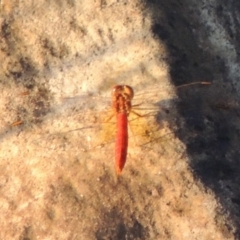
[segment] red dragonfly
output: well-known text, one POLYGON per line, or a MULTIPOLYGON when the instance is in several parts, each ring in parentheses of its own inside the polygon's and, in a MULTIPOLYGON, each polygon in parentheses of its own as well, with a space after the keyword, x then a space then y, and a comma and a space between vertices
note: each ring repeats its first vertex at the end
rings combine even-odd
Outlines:
MULTIPOLYGON (((82 114, 80 114, 77 109, 76 114, 69 116, 67 114, 68 121, 66 122, 68 130, 67 132, 71 132, 76 130, 87 140, 92 138, 88 134, 84 133, 84 129, 88 129, 86 122, 91 122, 91 126, 99 124, 104 125, 103 128, 109 128, 107 132, 102 131, 102 134, 106 135, 110 135, 109 132, 114 132, 113 127, 108 127, 113 124, 109 122, 114 115, 116 119, 116 129, 115 152, 115 167, 117 175, 120 175, 125 165, 127 157, 129 137, 128 130, 129 125, 133 131, 133 135, 141 135, 141 144, 161 138, 163 134, 167 133, 159 130, 159 126, 156 124, 151 126, 151 120, 155 121, 156 114, 159 110, 158 106, 154 109, 145 103, 141 104, 132 104, 134 93, 133 88, 127 85, 118 85, 112 88, 112 107, 114 114, 106 121, 106 114, 101 113, 102 111, 97 114, 98 119, 100 114, 104 115, 104 119, 97 120, 90 118, 94 115, 91 109, 90 97, 82 96, 81 100, 84 100, 81 107, 85 106, 89 109, 82 114), (138 114, 140 110, 144 110, 144 114, 138 114), (80 128, 74 130, 73 128, 80 125, 80 128), (77 115, 81 117, 80 123, 77 115), (107 122, 107 124, 102 123, 107 122), (132 129, 133 125, 134 129, 132 129)), ((44 131, 50 132, 54 132, 54 125, 58 130, 56 134, 60 134, 59 136, 64 133, 65 129, 61 124, 63 124, 61 111, 64 110, 69 109, 71 115, 76 109, 76 98, 69 98, 74 99, 73 104, 73 108, 71 108, 71 102, 65 103, 60 105, 62 110, 60 110, 57 117, 58 108, 59 110, 59 105, 52 111, 56 113, 54 119, 48 119, 53 122, 49 126, 48 130, 46 126, 44 131), (59 115, 60 123, 60 129, 57 120, 59 115)), ((96 142, 101 143, 103 136, 96 137, 96 131, 93 131, 94 145, 103 145, 96 142)), ((196 82, 185 85, 181 85, 180 87, 199 84, 205 85, 211 83, 205 82, 196 82)), ((24 121, 18 121, 11 124, 11 126, 17 126, 23 123, 24 125, 24 121)), ((146 101, 142 98, 147 98, 146 93, 141 97, 141 102, 146 101)), ((86 144, 88 141, 82 141, 82 144, 86 144)), ((152 101, 152 97, 149 97, 149 101, 152 101)), ((96 104, 96 99, 93 100, 94 104, 96 104)), ((98 104, 102 105, 101 100, 98 104)), ((157 95, 156 92, 151 94, 157 95)), ((108 140, 112 139, 109 136, 108 140)), ((96 117, 96 113, 94 117, 96 117)))
POLYGON ((131 100, 133 99, 134 93, 133 89, 130 86, 126 85, 118 85, 113 88, 112 95, 112 106, 116 114, 117 124, 116 144, 115 149, 115 166, 117 175, 119 175, 122 171, 124 167, 126 160, 127 156, 128 140, 128 116, 131 110, 131 100))

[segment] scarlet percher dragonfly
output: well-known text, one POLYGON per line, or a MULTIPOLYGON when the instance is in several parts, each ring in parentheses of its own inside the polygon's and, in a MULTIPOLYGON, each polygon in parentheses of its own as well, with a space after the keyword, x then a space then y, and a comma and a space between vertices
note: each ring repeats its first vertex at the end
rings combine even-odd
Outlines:
POLYGON ((127 156, 128 140, 128 116, 131 110, 131 100, 133 99, 134 93, 133 89, 130 86, 126 85, 118 85, 113 88, 112 97, 112 107, 116 114, 117 124, 116 142, 115 151, 115 166, 117 175, 119 175, 122 171, 124 167, 126 160, 127 156))
MULTIPOLYGON (((153 115, 148 107, 147 114, 142 115, 132 110, 136 105, 132 105, 132 101, 134 96, 133 88, 127 85, 118 85, 113 87, 112 94, 112 108, 114 112, 116 120, 116 125, 117 129, 116 131, 115 154, 115 166, 116 174, 120 175, 125 165, 127 157, 128 149, 128 127, 129 121, 134 121, 135 124, 134 129, 134 136, 137 131, 139 135, 145 134, 146 128, 140 126, 142 124, 144 125, 146 121, 138 121, 141 119, 146 119, 145 116, 152 116, 156 117, 156 108, 153 115), (132 119, 132 115, 136 115, 138 117, 132 119), (139 126, 140 129, 137 129, 140 122, 139 126), (139 119, 135 122, 134 120, 139 119)), ((188 84, 179 86, 178 88, 187 86, 192 85, 200 84, 201 85, 209 85, 209 82, 195 82, 188 84)), ((11 124, 12 127, 24 124, 24 121, 20 120, 15 122, 11 124)), ((161 133, 157 133, 152 139, 161 137, 161 133)), ((68 132, 89 128, 85 126, 85 127, 78 129, 74 130, 72 129, 68 132)), ((148 143, 149 137, 145 137, 147 138, 143 140, 144 144, 146 139, 148 143)), ((148 126, 150 126, 149 121, 151 119, 148 119, 148 126)), ((85 124, 83 120, 82 123, 85 124)), ((154 130, 159 130, 158 128, 154 130)))

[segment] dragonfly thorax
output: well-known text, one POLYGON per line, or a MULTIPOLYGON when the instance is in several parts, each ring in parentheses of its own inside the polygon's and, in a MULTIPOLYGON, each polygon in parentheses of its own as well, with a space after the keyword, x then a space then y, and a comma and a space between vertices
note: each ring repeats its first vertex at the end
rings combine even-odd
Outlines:
POLYGON ((127 115, 130 113, 132 105, 131 104, 131 100, 133 99, 134 93, 133 89, 130 86, 126 85, 118 85, 114 87, 112 93, 112 106, 114 110, 117 114, 120 113, 126 113, 127 115))

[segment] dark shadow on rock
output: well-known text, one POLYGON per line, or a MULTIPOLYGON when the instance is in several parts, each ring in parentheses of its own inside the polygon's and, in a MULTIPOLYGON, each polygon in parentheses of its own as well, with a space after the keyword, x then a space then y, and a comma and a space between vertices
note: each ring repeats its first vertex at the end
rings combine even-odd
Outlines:
POLYGON ((120 213, 119 209, 112 209, 107 215, 105 211, 103 216, 102 219, 103 221, 102 226, 96 233, 96 240, 111 239, 125 240, 127 239, 131 240, 140 239, 148 239, 149 236, 144 228, 139 222, 139 221, 133 218, 132 221, 132 226, 129 226, 129 221, 125 221, 125 219, 120 213))
MULTIPOLYGON (((224 226, 217 223, 218 227, 226 238, 236 229, 235 236, 240 237, 240 151, 239 144, 240 140, 239 121, 239 109, 235 108, 239 99, 236 88, 234 89, 232 81, 228 76, 228 70, 224 57, 213 52, 210 46, 201 47, 199 41, 201 36, 204 42, 204 36, 207 38, 209 34, 201 23, 200 19, 199 9, 190 8, 188 1, 178 1, 174 0, 166 1, 153 1, 146 1, 147 7, 151 12, 153 17, 152 32, 155 37, 165 43, 169 53, 169 59, 170 73, 172 81, 175 86, 188 83, 200 81, 209 81, 213 84, 209 86, 191 86, 178 89, 179 102, 178 107, 179 113, 184 121, 184 127, 177 130, 177 136, 186 144, 188 156, 190 160, 189 164, 193 172, 196 179, 200 179, 206 188, 213 190, 222 208, 221 214, 227 213, 235 226, 225 223, 224 226)), ((230 11, 234 6, 234 11, 232 15, 236 22, 236 12, 240 14, 239 9, 226 1, 225 3, 219 4, 218 17, 219 23, 226 28, 226 33, 233 39, 237 39, 238 33, 231 32, 231 27, 227 17, 231 12, 225 15, 220 10, 226 7, 230 11)), ((236 46, 236 52, 240 46, 239 41, 233 41, 236 46)), ((182 121, 177 119, 179 126, 183 126, 182 121)))

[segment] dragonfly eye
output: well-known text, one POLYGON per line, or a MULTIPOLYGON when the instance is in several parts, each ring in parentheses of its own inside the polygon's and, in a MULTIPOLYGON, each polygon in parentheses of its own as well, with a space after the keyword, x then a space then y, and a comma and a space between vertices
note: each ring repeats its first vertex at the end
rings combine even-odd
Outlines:
POLYGON ((113 87, 112 93, 113 95, 119 93, 117 92, 122 91, 122 86, 121 85, 117 85, 113 87))
POLYGON ((133 88, 128 85, 125 85, 123 86, 124 90, 124 94, 127 95, 130 100, 132 100, 134 96, 134 93, 133 88))

